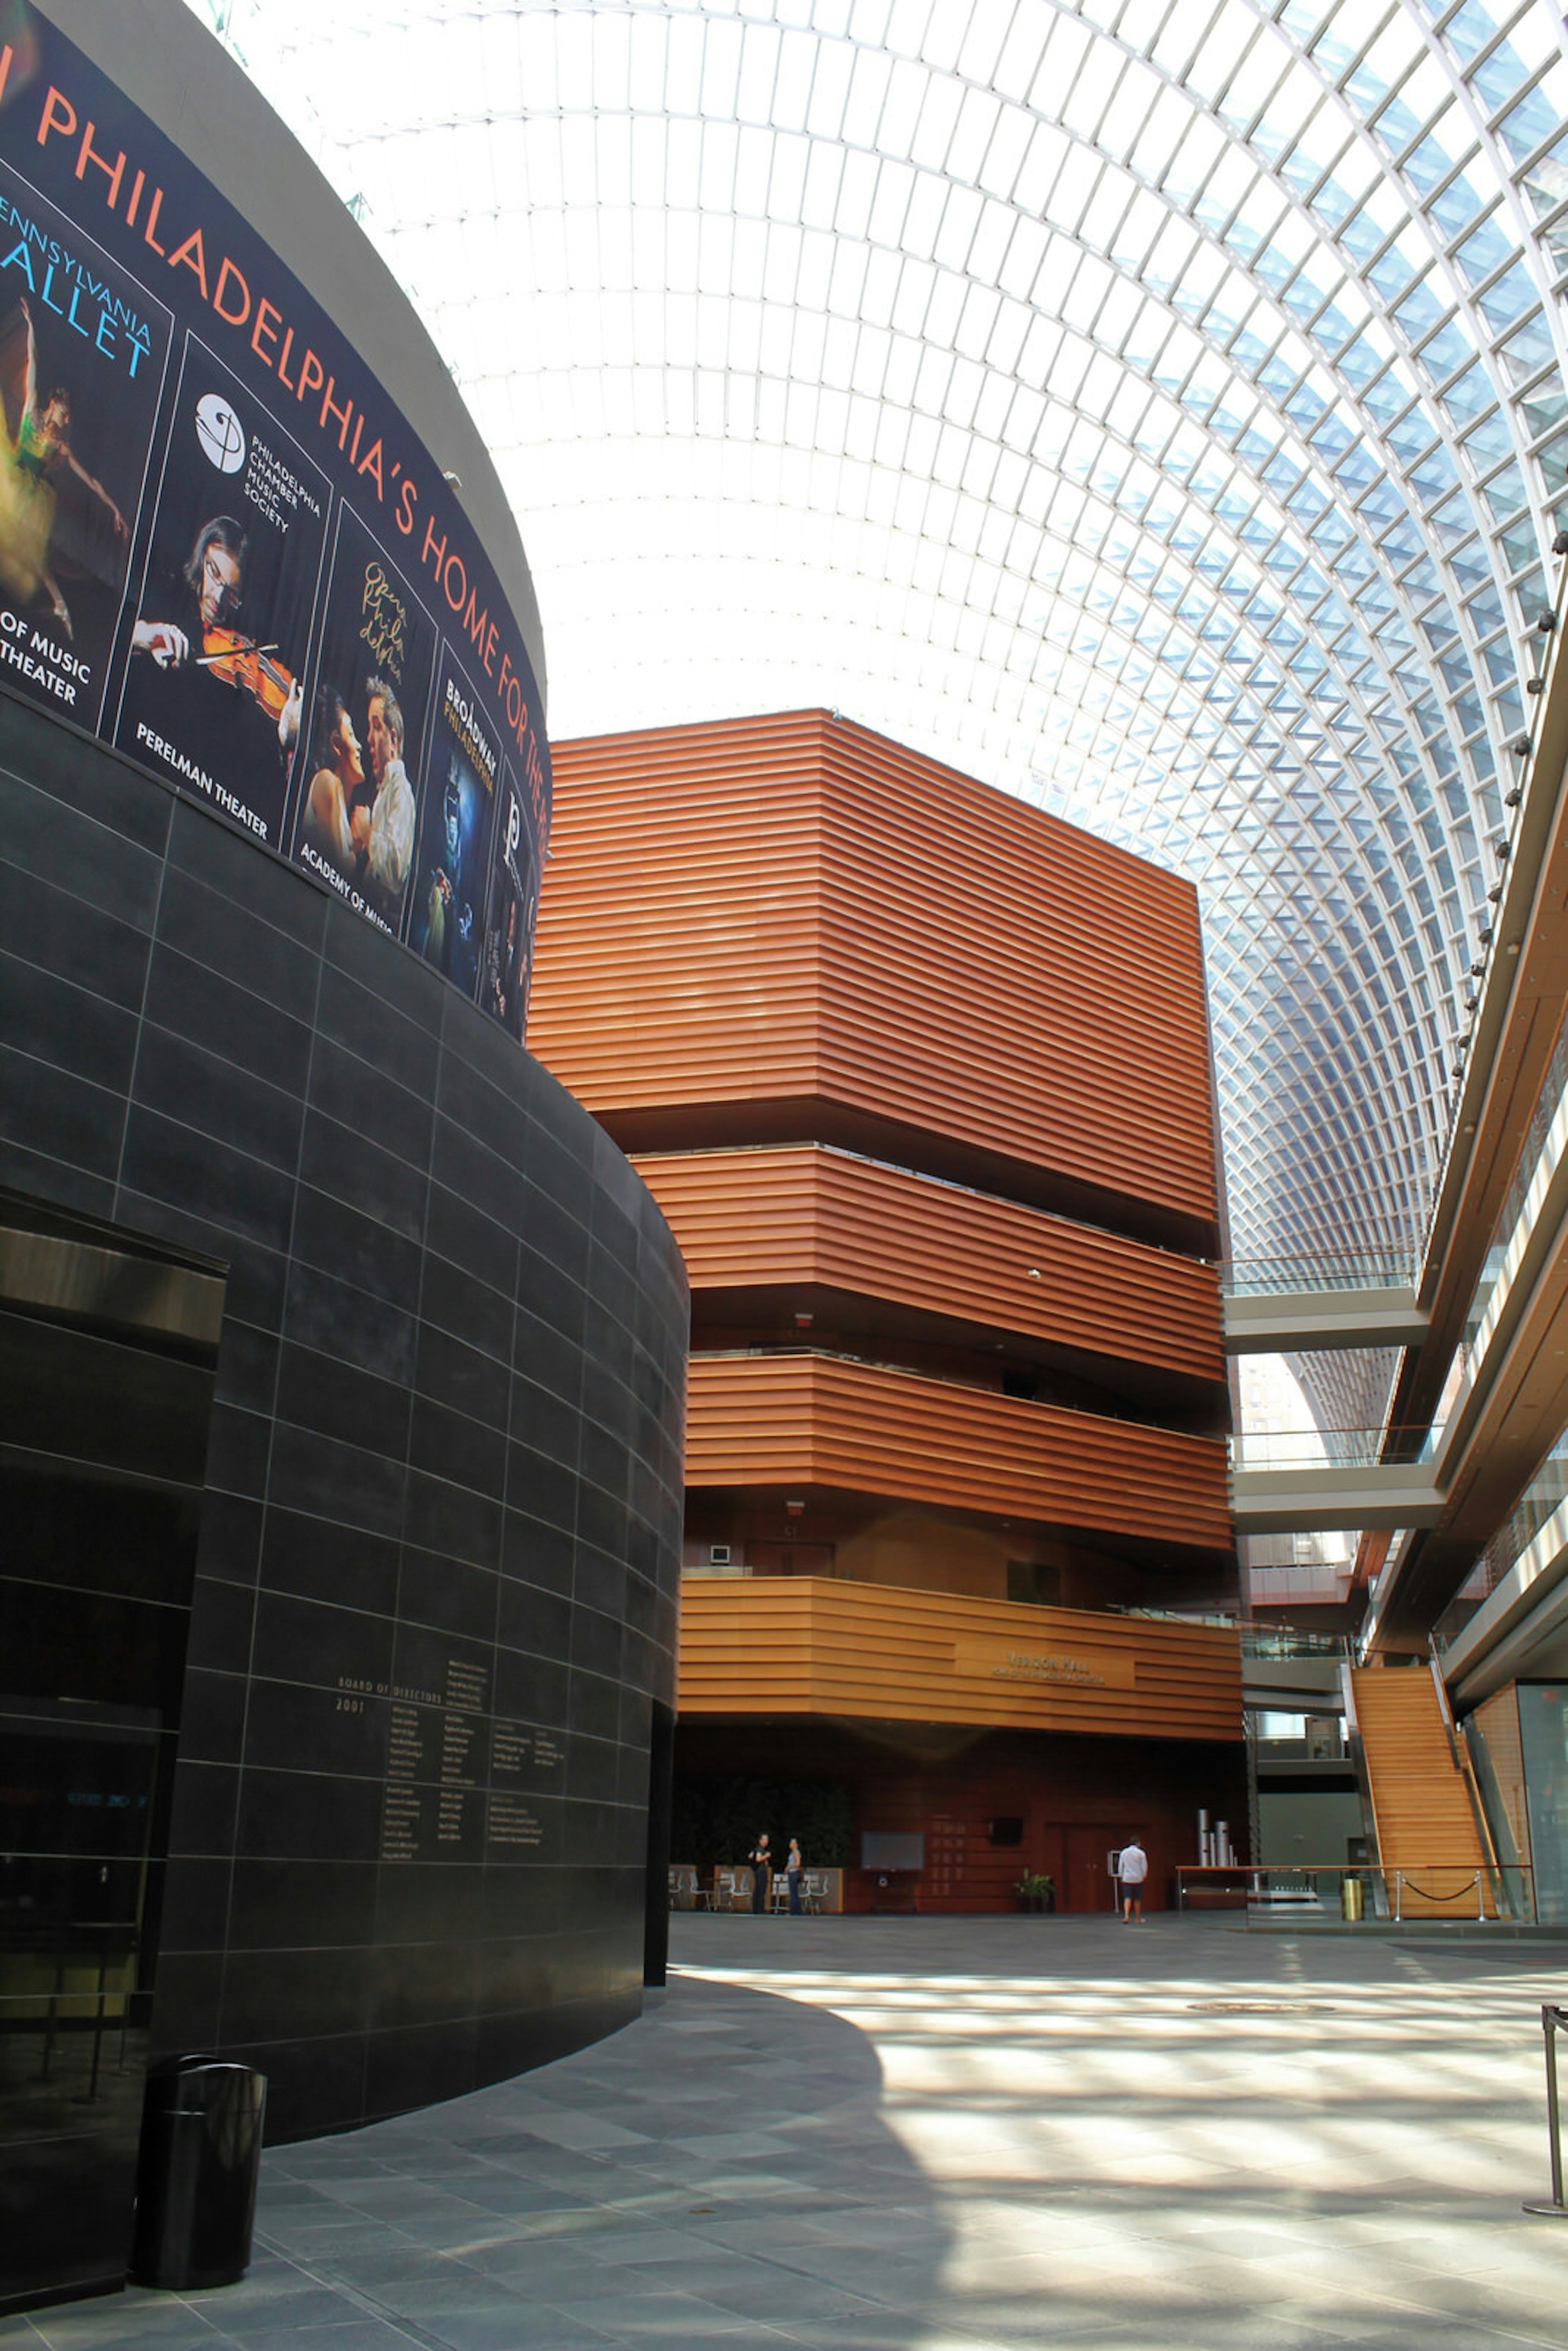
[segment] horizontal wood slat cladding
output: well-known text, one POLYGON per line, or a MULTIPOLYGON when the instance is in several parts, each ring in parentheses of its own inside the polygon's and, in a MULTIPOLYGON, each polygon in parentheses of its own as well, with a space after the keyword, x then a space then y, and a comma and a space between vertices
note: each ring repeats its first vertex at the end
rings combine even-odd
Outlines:
POLYGON ((817 1578, 759 1578, 716 1582, 688 1578, 682 1585, 678 1710, 681 1716, 826 1715, 845 1719, 946 1722, 1148 1737, 1239 1740, 1243 1733, 1239 1647, 1235 1633, 1220 1628, 977 1600, 927 1592, 817 1578), (1049 1678, 1051 1666, 1088 1671, 1049 1678))
POLYGON ((1217 1550, 1231 1547, 1227 1457, 1222 1444, 831 1356, 794 1353, 770 1356, 695 1356, 688 1372, 687 1489, 822 1486, 1053 1526, 1075 1527, 1217 1550))
POLYGON ((800 1097, 841 1105, 1198 1219, 1218 1213, 1199 916, 1192 885, 1001 793, 821 711, 556 745, 555 816, 529 1018, 529 1048, 596 1113, 800 1097))
POLYGON ((844 1154, 804 1145, 794 1149, 640 1155, 633 1161, 674 1232, 694 1290, 815 1283, 977 1322, 1055 1344, 1114 1355, 1213 1381, 1224 1377, 1218 1270, 1084 1226, 844 1154))

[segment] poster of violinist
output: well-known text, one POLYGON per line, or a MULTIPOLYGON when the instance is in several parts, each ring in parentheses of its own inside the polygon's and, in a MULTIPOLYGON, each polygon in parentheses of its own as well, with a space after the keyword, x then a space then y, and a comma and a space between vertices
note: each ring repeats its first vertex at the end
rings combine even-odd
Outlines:
POLYGON ((0 162, 0 676, 89 731, 98 726, 149 465, 153 430, 172 336, 172 315, 7 165, 0 162))
POLYGON ((432 684, 438 638, 435 622, 399 568, 350 507, 340 501, 311 710, 307 714, 292 854, 356 908, 395 935, 400 933, 414 855, 417 788, 429 724, 432 684))
POLYGON ((443 655, 438 706, 434 721, 408 932, 409 945, 472 998, 477 990, 487 893, 491 820, 501 762, 499 747, 486 709, 448 646, 443 655))
POLYGON ((194 336, 187 337, 141 599, 131 634, 114 741, 133 758, 208 799, 274 848, 282 846, 286 804, 303 730, 305 677, 321 578, 330 494, 326 477, 267 408, 247 392, 194 336))

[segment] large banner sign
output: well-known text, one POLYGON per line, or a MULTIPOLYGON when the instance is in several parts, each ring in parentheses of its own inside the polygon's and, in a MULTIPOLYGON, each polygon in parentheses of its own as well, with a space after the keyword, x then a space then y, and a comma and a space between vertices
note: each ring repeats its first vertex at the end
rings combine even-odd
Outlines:
POLYGON ((439 638, 435 619, 392 558, 347 505, 340 502, 294 853, 375 923, 402 935, 416 835, 416 783, 427 766, 430 700, 439 638))
POLYGON ((68 40, 22 0, 10 0, 0 42, 0 678, 304 864, 365 918, 402 938, 521 1040, 551 789, 540 702, 517 623, 444 476, 331 320, 220 194, 68 40))
POLYGON ((486 734, 477 693, 459 664, 444 661, 429 787, 423 808, 409 936, 412 945, 470 996, 477 986, 487 883, 492 871, 490 853, 491 818, 500 763, 498 745, 486 734))
POLYGON ((534 835, 526 816, 523 798, 509 762, 503 762, 503 783, 498 792, 495 831, 495 864, 480 983, 480 1003, 518 1039, 523 1038, 539 885, 534 856, 534 835))
POLYGON ((186 338, 152 522, 152 544, 131 632, 113 740, 134 758, 214 801, 275 849, 283 845, 290 776, 296 760, 303 675, 311 642, 330 490, 326 475, 193 333, 186 338))

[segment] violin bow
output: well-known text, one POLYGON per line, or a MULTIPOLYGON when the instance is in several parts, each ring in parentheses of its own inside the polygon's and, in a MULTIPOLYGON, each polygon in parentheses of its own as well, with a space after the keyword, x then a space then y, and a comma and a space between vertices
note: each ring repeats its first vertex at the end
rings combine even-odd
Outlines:
POLYGON ((253 641, 245 641, 231 647, 222 653, 197 656, 193 666, 207 666, 234 660, 240 655, 252 654, 259 656, 278 653, 278 643, 260 644, 253 641))

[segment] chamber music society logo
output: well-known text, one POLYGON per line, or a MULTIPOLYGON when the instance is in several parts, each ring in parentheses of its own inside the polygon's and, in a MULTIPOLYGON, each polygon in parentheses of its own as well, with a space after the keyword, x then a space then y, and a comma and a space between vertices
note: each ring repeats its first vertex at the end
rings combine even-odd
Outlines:
POLYGON ((218 392, 208 392, 196 402, 194 423, 198 443, 210 463, 222 474, 237 473, 245 464, 247 449, 246 434, 233 405, 218 392))

